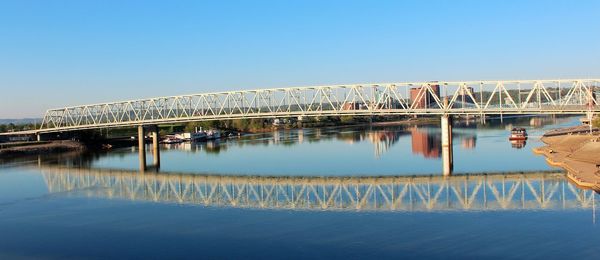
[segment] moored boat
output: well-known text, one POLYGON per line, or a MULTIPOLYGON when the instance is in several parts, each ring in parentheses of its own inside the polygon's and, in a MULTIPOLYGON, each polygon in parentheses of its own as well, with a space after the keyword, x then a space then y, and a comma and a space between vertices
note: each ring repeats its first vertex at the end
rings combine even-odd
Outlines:
POLYGON ((209 140, 212 140, 221 138, 221 135, 219 131, 217 130, 210 130, 206 133, 208 141, 209 140))
POLYGON ((207 140, 207 134, 204 132, 200 131, 191 134, 191 141, 194 142, 199 142, 207 140))
POLYGON ((511 135, 509 136, 509 140, 514 141, 523 140, 527 140, 527 133, 525 128, 513 128, 511 131, 511 135))
POLYGON ((172 144, 179 143, 183 142, 183 140, 172 135, 167 135, 161 142, 161 143, 168 144, 172 144))

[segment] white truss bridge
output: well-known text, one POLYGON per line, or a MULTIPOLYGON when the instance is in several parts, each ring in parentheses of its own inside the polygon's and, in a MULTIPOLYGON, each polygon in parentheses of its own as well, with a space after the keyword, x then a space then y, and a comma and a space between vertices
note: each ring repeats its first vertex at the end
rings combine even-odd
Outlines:
POLYGON ((36 133, 45 133, 89 129, 151 125, 209 120, 293 117, 301 118, 310 117, 352 115, 359 116, 394 115, 446 115, 469 114, 475 115, 498 114, 581 114, 600 111, 600 107, 596 92, 600 83, 600 79, 570 79, 568 80, 528 80, 441 82, 416 82, 342 85, 282 88, 233 91, 162 97, 58 108, 48 110, 39 129, 29 132, 36 133))
POLYGON ((269 177, 247 176, 213 176, 177 173, 140 173, 136 171, 42 166, 41 171, 50 193, 67 193, 77 196, 111 199, 197 205, 215 207, 296 210, 349 211, 490 211, 513 210, 580 209, 594 208, 596 193, 592 190, 582 190, 567 181, 563 173, 553 172, 516 173, 442 176, 384 177, 269 177))

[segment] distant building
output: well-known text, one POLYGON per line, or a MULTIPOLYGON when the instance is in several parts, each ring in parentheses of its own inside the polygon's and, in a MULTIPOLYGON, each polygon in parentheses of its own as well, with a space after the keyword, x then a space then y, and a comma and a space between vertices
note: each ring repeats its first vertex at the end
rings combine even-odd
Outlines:
MULTIPOLYGON (((430 91, 421 86, 421 87, 410 88, 410 99, 412 103, 412 107, 416 109, 420 109, 429 108, 433 106, 437 106, 435 99, 430 91)), ((430 87, 433 92, 438 97, 440 97, 440 89, 439 84, 431 84, 430 87)))
POLYGON ((595 101, 597 102, 596 92, 595 90, 595 86, 591 86, 590 89, 590 93, 589 93, 591 97, 589 101, 588 102, 588 106, 593 107, 595 105, 595 101))
POLYGON ((471 103, 475 102, 474 101, 471 97, 472 94, 475 99, 475 95, 474 90, 472 87, 466 87, 466 92, 465 89, 460 89, 459 94, 459 98, 461 98, 460 102, 471 103))
POLYGON ((342 110, 357 110, 361 109, 361 103, 357 102, 345 102, 342 106, 342 110))

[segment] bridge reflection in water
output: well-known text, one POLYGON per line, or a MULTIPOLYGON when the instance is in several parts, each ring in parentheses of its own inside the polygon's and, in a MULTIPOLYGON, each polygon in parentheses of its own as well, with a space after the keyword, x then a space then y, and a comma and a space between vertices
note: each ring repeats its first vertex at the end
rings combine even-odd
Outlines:
POLYGON ((563 173, 552 172, 491 174, 472 175, 393 177, 298 177, 216 176, 170 173, 141 173, 133 171, 80 168, 42 167, 42 173, 50 193, 73 192, 82 196, 139 201, 147 201, 222 207, 299 210, 366 211, 478 211, 513 210, 576 209, 586 208, 595 210, 595 197, 599 196, 593 191, 579 189, 565 179, 563 173))

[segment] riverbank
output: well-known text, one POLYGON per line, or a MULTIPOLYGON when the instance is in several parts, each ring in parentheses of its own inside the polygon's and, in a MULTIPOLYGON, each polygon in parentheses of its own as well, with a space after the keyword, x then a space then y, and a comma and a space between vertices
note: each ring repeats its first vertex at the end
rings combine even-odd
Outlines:
POLYGON ((544 135, 540 140, 546 145, 532 150, 537 154, 545 155, 547 162, 551 165, 563 168, 567 171, 567 177, 579 186, 600 191, 600 136, 596 130, 594 135, 589 134, 589 127, 572 127, 550 131, 544 135), (584 128, 588 129, 587 133, 584 128))
POLYGON ((86 149, 86 146, 80 142, 67 140, 57 141, 34 142, 7 144, 3 144, 4 148, 0 148, 0 156, 3 157, 40 154, 47 153, 63 152, 74 151, 82 151, 86 149))

